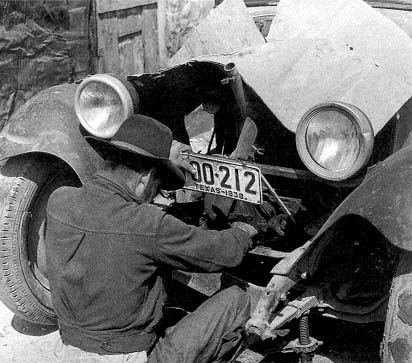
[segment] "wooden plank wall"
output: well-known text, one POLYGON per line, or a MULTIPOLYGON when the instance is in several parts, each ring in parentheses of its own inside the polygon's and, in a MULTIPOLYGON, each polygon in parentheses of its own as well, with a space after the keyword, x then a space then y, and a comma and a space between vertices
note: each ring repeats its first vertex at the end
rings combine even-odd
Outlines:
POLYGON ((122 75, 134 74, 159 70, 159 42, 158 37, 157 4, 158 0, 96 0, 96 9, 98 56, 98 73, 112 73, 122 75))

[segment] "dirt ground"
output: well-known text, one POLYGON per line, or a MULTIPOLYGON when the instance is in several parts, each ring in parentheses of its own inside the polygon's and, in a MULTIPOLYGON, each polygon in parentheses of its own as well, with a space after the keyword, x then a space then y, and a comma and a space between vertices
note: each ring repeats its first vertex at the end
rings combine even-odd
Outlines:
POLYGON ((54 362, 53 350, 55 342, 58 337, 58 331, 44 336, 30 336, 21 334, 12 329, 11 322, 13 316, 12 312, 5 307, 1 302, 0 304, 0 363, 39 363, 54 362))
MULTIPOLYGON (((321 349, 320 354, 315 356, 313 363, 378 363, 379 359, 377 353, 376 344, 371 345, 370 342, 379 339, 374 333, 367 330, 353 330, 353 327, 347 327, 333 323, 321 326, 319 323, 314 330, 323 330, 325 335, 322 339, 327 340, 331 340, 327 347, 321 349), (348 332, 352 333, 351 338, 342 338, 343 335, 348 336, 348 332), (345 353, 341 354, 344 349, 345 353)), ((52 363, 57 361, 54 355, 54 349, 55 343, 58 338, 58 331, 44 336, 30 336, 21 334, 12 329, 11 322, 13 315, 4 305, 0 303, 0 363, 52 363)), ((291 363, 298 362, 297 357, 293 355, 280 355, 266 358, 262 363, 291 363)))

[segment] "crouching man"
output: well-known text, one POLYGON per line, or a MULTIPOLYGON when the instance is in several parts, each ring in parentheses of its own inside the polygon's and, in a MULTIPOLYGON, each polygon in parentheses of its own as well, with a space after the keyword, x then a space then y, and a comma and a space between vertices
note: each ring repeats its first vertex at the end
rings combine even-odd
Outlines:
POLYGON ((166 298, 162 278, 158 272, 160 267, 168 266, 176 269, 212 272, 240 264, 256 230, 252 225, 236 221, 230 229, 220 231, 204 230, 188 225, 150 204, 160 188, 170 190, 183 187, 184 175, 169 158, 173 134, 167 127, 150 118, 136 115, 126 121, 110 141, 87 137, 89 143, 107 160, 105 168, 99 171, 81 188, 63 187, 54 192, 50 198, 47 211, 47 232, 46 241, 47 261, 53 305, 58 318, 61 339, 55 353, 62 362, 95 362, 182 363, 223 362, 227 360, 240 340, 240 334, 250 314, 248 295, 236 287, 224 290, 208 300, 194 312, 181 320, 170 333, 159 339, 155 330, 162 318, 162 308, 166 298))

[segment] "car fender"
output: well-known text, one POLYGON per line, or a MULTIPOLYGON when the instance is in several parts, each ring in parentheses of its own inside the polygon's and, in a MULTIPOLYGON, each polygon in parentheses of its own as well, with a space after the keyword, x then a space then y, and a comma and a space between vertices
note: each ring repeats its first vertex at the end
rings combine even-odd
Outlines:
POLYGON ((319 244, 326 232, 338 221, 343 217, 349 215, 356 215, 365 219, 370 223, 392 244, 404 250, 412 251, 412 147, 408 147, 398 151, 385 160, 374 167, 366 176, 364 180, 339 206, 320 229, 314 239, 314 245, 319 244))
POLYGON ((92 175, 102 164, 102 160, 84 139, 82 130, 74 109, 74 96, 78 84, 64 84, 46 89, 36 95, 19 108, 8 121, 0 133, 0 160, 27 153, 41 152, 53 155, 61 159, 71 166, 82 182, 92 175))

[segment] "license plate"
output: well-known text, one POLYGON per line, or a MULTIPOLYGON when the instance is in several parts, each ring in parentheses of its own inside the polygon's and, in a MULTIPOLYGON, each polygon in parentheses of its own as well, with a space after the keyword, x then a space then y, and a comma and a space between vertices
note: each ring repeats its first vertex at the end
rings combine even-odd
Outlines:
POLYGON ((195 175, 186 172, 186 184, 183 188, 197 191, 214 194, 258 204, 262 204, 261 170, 257 167, 246 163, 231 159, 215 156, 187 153, 183 154, 196 171, 195 175))

